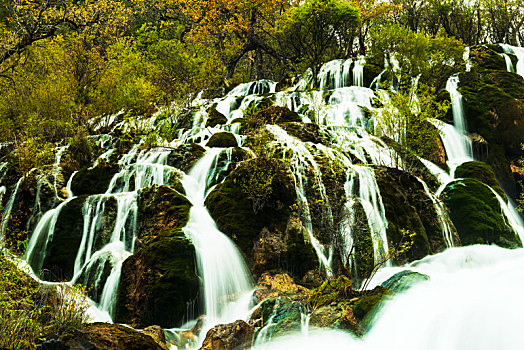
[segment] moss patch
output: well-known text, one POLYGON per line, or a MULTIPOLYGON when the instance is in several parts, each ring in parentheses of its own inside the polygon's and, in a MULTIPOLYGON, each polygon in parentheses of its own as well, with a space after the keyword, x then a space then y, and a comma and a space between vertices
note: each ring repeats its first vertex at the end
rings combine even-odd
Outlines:
POLYGON ((101 161, 96 167, 92 168, 83 167, 74 177, 71 186, 72 191, 76 196, 83 195, 101 194, 106 192, 109 186, 110 182, 114 175, 118 172, 119 168, 117 164, 111 164, 101 161))
POLYGON ((513 248, 519 247, 522 245, 516 233, 505 223, 505 219, 501 213, 501 209, 498 201, 495 196, 489 188, 478 180, 472 179, 465 179, 449 183, 442 193, 441 197, 450 210, 450 216, 457 230, 463 245, 482 244, 496 244, 502 247, 513 248))

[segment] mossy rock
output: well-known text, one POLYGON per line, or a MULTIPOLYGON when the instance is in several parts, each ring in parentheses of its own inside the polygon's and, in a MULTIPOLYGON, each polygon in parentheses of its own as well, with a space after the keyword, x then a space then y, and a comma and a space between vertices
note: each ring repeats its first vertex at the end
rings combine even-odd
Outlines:
POLYGON ((497 52, 493 50, 494 46, 488 46, 482 45, 480 46, 472 46, 470 50, 470 54, 469 58, 473 63, 483 69, 494 70, 506 70, 506 66, 505 59, 497 52))
POLYGON ((190 204, 188 200, 176 191, 164 186, 156 186, 143 191, 139 200, 139 218, 144 221, 139 224, 143 231, 139 235, 137 242, 137 251, 122 264, 122 273, 117 294, 117 302, 114 319, 118 322, 125 323, 140 327, 157 324, 163 327, 173 327, 180 324, 187 315, 187 304, 193 302, 198 296, 200 283, 196 273, 195 258, 195 248, 186 237, 182 229, 186 225, 189 218, 190 204))
POLYGON ((494 189, 501 197, 505 199, 505 193, 499 185, 496 179, 495 174, 492 168, 487 164, 482 162, 474 161, 470 161, 462 164, 456 168, 455 173, 455 178, 472 178, 480 181, 494 189))
POLYGON ((494 193, 484 184, 478 180, 467 178, 469 179, 458 180, 448 184, 441 194, 441 198, 450 210, 450 217, 456 228, 463 245, 484 244, 495 244, 502 247, 511 248, 521 247, 522 244, 518 236, 507 223, 501 211, 501 207, 494 193))
POLYGON ((91 323, 86 325, 82 331, 78 331, 73 335, 69 336, 62 340, 64 348, 79 349, 120 350, 164 350, 164 348, 154 340, 151 336, 126 326, 122 325, 102 323, 91 323))
POLYGON ((302 120, 299 114, 293 111, 286 107, 278 106, 272 106, 262 110, 257 113, 254 118, 258 120, 262 121, 267 124, 271 124, 287 122, 301 122, 302 120))
POLYGON ((316 261, 305 261, 304 257, 311 257, 312 247, 306 242, 299 225, 292 225, 290 218, 290 207, 294 202, 296 196, 292 178, 289 173, 282 169, 275 174, 267 191, 268 195, 261 207, 256 213, 247 188, 241 184, 253 174, 258 174, 253 170, 258 168, 256 159, 250 159, 240 163, 227 177, 224 181, 216 186, 207 197, 205 204, 220 229, 234 241, 245 256, 256 274, 272 269, 282 268, 294 274, 295 277, 315 267, 316 261), (271 247, 271 255, 265 250, 260 250, 259 240, 263 240, 262 248, 271 247))
POLYGON ((218 147, 222 148, 233 147, 237 147, 238 143, 235 137, 232 133, 226 132, 219 132, 214 134, 213 134, 209 140, 206 145, 208 147, 218 147))
POLYGON ((186 143, 178 147, 169 154, 167 164, 174 167, 179 169, 187 173, 192 167, 205 153, 205 149, 201 146, 195 143, 186 143))
POLYGON ((74 177, 71 184, 71 188, 75 196, 86 195, 101 194, 106 192, 113 177, 119 170, 118 164, 112 164, 102 161, 96 166, 92 168, 83 167, 74 177))
POLYGON ((504 69, 496 70, 488 70, 475 67, 469 72, 465 72, 460 74, 459 90, 463 96, 463 102, 468 131, 480 135, 488 144, 486 163, 491 165, 502 188, 512 197, 516 198, 516 184, 510 169, 510 162, 524 156, 521 145, 524 140, 524 78, 514 73, 508 72, 504 69))
MULTIPOLYGON (((402 230, 407 230, 411 233, 415 233, 413 245, 408 251, 397 258, 398 263, 420 259, 429 254, 433 254, 442 251, 447 248, 446 243, 436 209, 419 180, 409 173, 394 168, 378 168, 375 172, 383 203, 387 220, 388 220, 387 235, 390 247, 396 246, 403 238, 402 230)), ((455 237, 456 244, 459 238, 455 237)))
POLYGON ((380 59, 372 57, 366 57, 366 60, 363 71, 364 81, 364 86, 372 88, 371 85, 374 79, 380 75, 384 69, 384 61, 380 59))
POLYGON ((268 326, 265 330, 267 336, 271 338, 278 336, 281 336, 296 332, 301 329, 302 314, 306 311, 305 307, 301 302, 285 297, 280 297, 266 300, 262 305, 262 314, 263 326, 268 326))
POLYGON ((135 247, 137 250, 155 240, 156 236, 164 231, 183 227, 187 221, 191 206, 191 202, 184 196, 176 190, 166 186, 159 186, 155 185, 140 190, 138 200, 138 217, 137 219, 139 232, 136 238, 135 247))
POLYGON ((48 281, 68 281, 72 279, 74 272, 75 259, 83 236, 83 220, 82 209, 87 196, 83 195, 75 198, 63 206, 60 212, 56 224, 52 240, 48 243, 45 257, 42 267, 43 270, 41 275, 48 281))
POLYGON ((426 281, 430 279, 430 277, 424 274, 423 274, 409 270, 404 270, 392 276, 381 284, 381 286, 392 290, 396 293, 400 293, 407 290, 413 286, 419 283, 426 281))
POLYGON ((361 321, 361 325, 366 329, 368 329, 371 321, 378 308, 382 303, 395 294, 392 290, 379 286, 372 290, 367 292, 357 300, 353 306, 353 311, 355 316, 361 321))
POLYGON ((212 107, 207 110, 208 116, 207 122, 206 123, 206 127, 214 127, 217 125, 222 124, 226 124, 228 120, 227 119, 227 118, 214 107, 212 107))
POLYGON ((323 144, 328 145, 330 141, 328 136, 321 130, 318 124, 312 123, 287 122, 280 125, 288 134, 295 137, 300 140, 304 142, 311 142, 317 144, 323 144))

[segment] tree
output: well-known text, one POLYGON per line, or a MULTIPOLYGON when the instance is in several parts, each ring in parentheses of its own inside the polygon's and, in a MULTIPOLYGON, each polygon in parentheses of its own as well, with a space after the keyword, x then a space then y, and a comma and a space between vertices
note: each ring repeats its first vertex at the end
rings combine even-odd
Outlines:
POLYGON ((8 0, 4 5, 3 12, 0 13, 0 75, 1 75, 14 68, 24 56, 31 45, 39 41, 53 37, 63 30, 88 31, 101 35, 125 24, 126 18, 125 8, 121 2, 108 0, 87 0, 80 2, 69 0, 8 0))
POLYGON ((282 43, 281 49, 285 57, 296 63, 303 63, 303 68, 312 67, 315 78, 321 64, 329 60, 349 57, 353 52, 353 46, 358 29, 361 23, 359 11, 352 3, 342 0, 307 0, 302 4, 290 9, 278 24, 278 30, 282 43))

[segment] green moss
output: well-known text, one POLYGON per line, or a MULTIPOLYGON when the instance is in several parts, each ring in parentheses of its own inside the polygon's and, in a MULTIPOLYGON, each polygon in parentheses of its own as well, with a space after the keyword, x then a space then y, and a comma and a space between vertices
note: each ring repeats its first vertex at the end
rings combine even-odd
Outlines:
POLYGON ((396 293, 400 293, 410 288, 416 284, 426 281, 430 279, 430 277, 424 274, 408 270, 405 270, 397 273, 381 284, 381 286, 392 290, 396 293))
POLYGON ((117 164, 111 164, 101 161, 96 167, 92 168, 83 167, 75 176, 72 181, 71 188, 73 192, 76 196, 83 195, 101 194, 106 192, 113 176, 117 173, 119 168, 117 164))
POLYGON ((496 244, 502 247, 512 248, 519 247, 522 245, 516 233, 505 223, 505 219, 501 213, 501 209, 498 201, 495 196, 489 188, 478 180, 472 179, 465 179, 449 183, 442 193, 441 197, 450 210, 450 217, 456 228, 463 245, 482 244, 496 244))
POLYGON ((495 174, 493 170, 488 164, 482 162, 474 161, 470 161, 462 164, 456 168, 455 173, 455 178, 473 178, 482 182, 494 189, 501 197, 505 198, 505 193, 499 185, 495 177, 495 174))
POLYGON ((154 186, 141 191, 138 203, 139 209, 139 222, 140 232, 136 244, 137 251, 124 262, 117 297, 117 306, 115 312, 115 320, 142 327, 153 324, 158 324, 164 327, 172 327, 180 324, 186 315, 188 303, 193 302, 199 291, 200 282, 196 273, 194 245, 186 238, 182 229, 187 223, 191 206, 190 202, 178 192, 165 186, 154 186))
POLYGON ((238 145, 237 141, 234 135, 228 132, 219 132, 214 134, 213 134, 207 143, 206 147, 237 147, 238 145))
POLYGON ((345 276, 339 276, 338 278, 325 281, 322 285, 315 289, 311 290, 308 296, 308 301, 313 308, 317 308, 322 306, 352 298, 356 293, 353 291, 351 281, 345 276))
POLYGON ((354 314, 359 320, 363 321, 362 323, 365 328, 371 320, 379 305, 390 297, 396 293, 386 288, 379 286, 370 291, 358 299, 353 306, 353 310, 354 314))
MULTIPOLYGON (((493 50, 496 47, 483 45, 481 46, 475 46, 471 47, 469 59, 475 64, 483 69, 498 70, 506 70, 506 66, 505 59, 497 52, 493 50)), ((497 45, 499 48, 501 47, 497 45)), ((499 49, 496 50, 500 51, 499 49)))
POLYGON ((208 119, 206 123, 206 127, 214 127, 219 124, 226 124, 227 122, 227 118, 214 107, 212 107, 207 110, 208 115, 208 119))

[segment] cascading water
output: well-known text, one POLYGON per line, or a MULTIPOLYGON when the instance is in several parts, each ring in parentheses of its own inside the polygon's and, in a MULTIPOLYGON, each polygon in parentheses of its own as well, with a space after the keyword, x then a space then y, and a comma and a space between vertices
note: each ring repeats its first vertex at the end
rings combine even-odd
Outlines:
POLYGON ((6 229, 10 219, 12 208, 13 206, 24 178, 23 177, 18 180, 8 201, 6 205, 2 214, 0 230, 0 241, 2 241, 6 229))
POLYGON ((515 68, 515 72, 520 75, 524 77, 524 47, 518 47, 512 46, 505 44, 500 44, 500 45, 506 54, 512 54, 516 56, 518 60, 518 62, 515 68))
POLYGON ((218 157, 224 149, 207 149, 203 158, 198 161, 187 175, 183 177, 182 181, 187 197, 192 204, 187 225, 184 228, 184 232, 194 245, 197 257, 198 271, 203 281, 204 301, 206 320, 206 324, 204 328, 208 329, 219 322, 226 323, 243 318, 247 314, 249 303, 240 303, 235 306, 232 302, 240 299, 242 295, 248 294, 253 288, 251 283, 249 271, 240 253, 231 240, 219 230, 211 217, 204 204, 206 196, 210 189, 209 180, 214 171, 213 167, 218 157))

